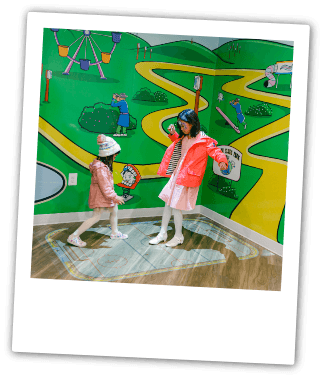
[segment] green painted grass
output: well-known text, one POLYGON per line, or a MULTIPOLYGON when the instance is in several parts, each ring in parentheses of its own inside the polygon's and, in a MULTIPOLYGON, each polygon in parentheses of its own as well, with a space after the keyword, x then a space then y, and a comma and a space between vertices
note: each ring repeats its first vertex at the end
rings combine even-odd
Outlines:
MULTIPOLYGON (((148 137, 143 131, 141 125, 142 119, 147 115, 158 110, 186 105, 183 99, 151 83, 136 72, 135 64, 144 60, 143 46, 148 47, 145 61, 159 61, 211 68, 236 68, 264 69, 270 65, 283 60, 292 60, 293 48, 277 43, 252 40, 240 40, 241 52, 229 57, 228 43, 212 52, 198 44, 182 41, 152 47, 152 57, 150 58, 150 45, 135 35, 124 33, 111 58, 110 64, 101 64, 106 80, 101 80, 96 66, 90 67, 89 71, 82 71, 79 65, 74 64, 68 76, 61 75, 70 61, 66 58, 60 57, 53 33, 48 29, 44 29, 43 62, 43 73, 40 85, 40 115, 68 138, 87 151, 97 155, 98 149, 96 141, 97 134, 83 130, 77 122, 84 107, 91 107, 100 102, 110 104, 114 92, 125 92, 128 96, 127 100, 130 114, 137 120, 137 130, 129 130, 127 137, 117 139, 122 149, 117 161, 136 164, 149 164, 161 162, 166 148, 148 137), (168 104, 132 100, 134 95, 143 87, 148 87, 151 92, 161 91, 167 94, 168 104), (44 102, 46 82, 44 73, 47 69, 53 71, 53 77, 50 81, 49 102, 44 102), (136 58, 138 42, 142 45, 138 61, 136 58)), ((245 116, 248 129, 241 128, 241 133, 237 134, 225 121, 216 110, 217 105, 235 124, 236 112, 228 103, 236 97, 222 90, 224 84, 239 78, 239 76, 230 76, 214 77, 205 75, 201 95, 210 102, 206 110, 199 112, 200 121, 210 136, 216 139, 220 145, 228 145, 245 135, 252 132, 289 114, 290 109, 271 105, 273 112, 271 117, 257 117, 245 116), (223 92, 224 101, 218 102, 218 92, 223 92)), ((54 166, 68 177, 69 172, 78 172, 78 187, 70 186, 57 198, 35 206, 35 214, 85 211, 89 210, 87 203, 90 183, 90 173, 67 157, 41 136, 39 135, 38 160, 54 166)), ((242 165, 241 181, 233 184, 240 199, 234 200, 215 192, 207 186, 212 174, 212 162, 209 158, 205 179, 199 193, 197 204, 202 204, 228 218, 239 202, 255 184, 261 175, 261 170, 242 165)), ((124 205, 125 208, 145 208, 163 206, 163 202, 157 197, 167 180, 167 179, 142 180, 131 194, 135 197, 124 205)), ((250 151, 254 154, 286 160, 288 152, 288 132, 252 147, 250 151)), ((195 73, 158 69, 156 73, 192 91, 195 73)), ((264 88, 264 78, 249 87, 256 90, 290 96, 290 75, 280 75, 278 88, 264 88)), ((58 36, 61 44, 71 45, 82 34, 76 31, 60 30, 58 36)), ((92 35, 102 51, 109 52, 113 45, 110 37, 92 35)), ((240 97, 243 114, 252 105, 257 105, 262 102, 240 97)), ((283 241, 283 221, 279 224, 278 241, 283 241)), ((78 41, 71 46, 69 54, 73 55, 78 46, 78 41)), ((171 122, 176 122, 174 118, 164 121, 163 126, 165 130, 171 122)), ((85 58, 85 50, 83 45, 77 58, 85 58)), ((88 48, 86 57, 94 61, 92 53, 88 48)), ((97 56, 100 60, 100 50, 94 45, 97 56)), ((96 31, 111 36, 111 32, 96 31)))
POLYGON ((239 54, 236 50, 234 57, 234 51, 229 52, 228 48, 234 44, 231 42, 226 43, 213 51, 218 56, 217 63, 217 68, 234 68, 257 69, 265 69, 269 66, 274 64, 278 61, 286 61, 293 60, 293 47, 274 42, 268 41, 255 40, 251 39, 252 40, 234 40, 235 47, 237 47, 237 43, 241 47, 239 54))
POLYGON ((275 75, 276 80, 278 79, 278 84, 277 89, 276 86, 270 87, 271 88, 264 87, 264 83, 267 79, 266 77, 254 83, 247 88, 249 88, 260 91, 273 94, 278 94, 284 96, 291 96, 291 90, 290 86, 291 80, 291 75, 287 74, 282 74, 284 75, 279 75, 279 80, 277 75, 275 75))
MULTIPOLYGON (((77 186, 67 186, 61 195, 51 200, 38 204, 34 205, 34 215, 43 214, 79 212, 88 211, 92 210, 88 206, 88 201, 91 178, 90 171, 79 165, 70 159, 41 135, 39 133, 37 157, 37 160, 54 167, 64 174, 67 180, 70 173, 78 173, 78 182, 77 186)), ((164 206, 164 202, 157 197, 168 180, 165 178, 158 178, 160 179, 141 180, 136 187, 130 194, 135 197, 119 207, 121 209, 147 208, 164 206)), ((115 190, 119 195, 123 194, 122 189, 115 184, 115 190)))
POLYGON ((253 154, 271 158, 279 159, 284 161, 288 161, 288 151, 289 131, 278 136, 273 137, 250 148, 249 151, 253 154), (278 147, 279 146, 282 148, 278 149, 278 147))

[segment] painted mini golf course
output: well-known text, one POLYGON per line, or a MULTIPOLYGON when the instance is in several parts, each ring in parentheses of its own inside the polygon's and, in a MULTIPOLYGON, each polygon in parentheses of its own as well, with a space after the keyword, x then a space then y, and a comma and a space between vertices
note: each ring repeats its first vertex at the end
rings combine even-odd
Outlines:
MULTIPOLYGON (((231 215, 231 219, 273 240, 277 240, 278 227, 285 204, 286 186, 287 162, 277 159, 259 156, 251 153, 249 149, 259 143, 286 132, 289 127, 289 115, 288 115, 243 136, 230 144, 243 153, 242 163, 247 166, 254 167, 262 170, 262 175, 254 186, 235 208, 231 215), (266 218, 269 208, 271 203, 271 210, 270 217, 266 218)), ((189 72, 211 76, 239 76, 239 78, 224 84, 221 89, 230 94, 264 102, 286 108, 290 108, 290 97, 252 89, 248 87, 264 78, 264 70, 238 69, 211 69, 194 66, 161 62, 138 62, 135 67, 136 71, 145 79, 184 100, 185 105, 155 111, 145 116, 142 120, 142 128, 145 134, 154 141, 164 146, 169 146, 171 142, 162 126, 163 122, 174 117, 182 110, 189 107, 193 109, 195 100, 195 92, 157 74, 154 70, 172 70, 180 72, 189 72)), ((47 139, 74 161, 86 168, 93 159, 94 155, 85 150, 66 137, 53 126, 40 117, 39 124, 39 132, 47 139)), ((143 179, 155 178, 159 163, 136 165, 143 179)), ((209 105, 208 101, 200 96, 199 103, 199 111, 206 109, 209 105)), ((127 162, 116 162, 115 170, 121 170, 127 162)))

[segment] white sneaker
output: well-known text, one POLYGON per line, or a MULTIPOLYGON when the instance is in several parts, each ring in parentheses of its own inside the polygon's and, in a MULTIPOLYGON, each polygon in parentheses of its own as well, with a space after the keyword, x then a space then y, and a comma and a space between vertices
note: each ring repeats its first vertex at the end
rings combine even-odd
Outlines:
POLYGON ((115 134, 112 136, 116 136, 114 137, 119 136, 120 136, 120 134, 115 134))
POLYGON ((166 246, 170 247, 174 247, 183 243, 184 239, 183 235, 181 238, 180 238, 176 236, 174 236, 167 244, 166 242, 166 246))
POLYGON ((167 233, 164 233, 163 235, 159 233, 156 237, 149 241, 149 244, 153 245, 157 245, 158 244, 162 241, 164 241, 165 242, 167 238, 167 233))
POLYGON ((128 235, 124 234, 119 231, 119 232, 116 233, 118 234, 111 234, 110 238, 113 239, 127 239, 128 237, 128 235))
POLYGON ((85 247, 86 245, 87 244, 83 241, 81 239, 79 236, 72 234, 68 237, 67 242, 75 246, 80 247, 85 247))

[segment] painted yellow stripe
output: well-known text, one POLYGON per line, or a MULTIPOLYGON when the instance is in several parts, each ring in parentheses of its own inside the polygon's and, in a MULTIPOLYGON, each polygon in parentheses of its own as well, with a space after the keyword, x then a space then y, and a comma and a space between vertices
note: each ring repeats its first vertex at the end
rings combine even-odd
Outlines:
POLYGON ((75 144, 67 138, 41 117, 39 117, 39 132, 47 139, 64 153, 82 166, 88 169, 90 164, 96 156, 86 151, 75 144))
POLYGON ((233 94, 239 96, 243 96, 252 99, 272 104, 281 106, 286 108, 290 108, 290 97, 269 93, 259 91, 248 88, 247 87, 259 80, 265 77, 264 71, 258 70, 218 70, 217 76, 221 73, 227 75, 238 75, 243 77, 237 80, 224 84, 222 88, 225 91, 233 94))
MULTIPOLYGON (((172 93, 187 102, 186 106, 175 107, 154 112, 143 118, 142 123, 142 129, 151 139, 165 146, 169 146, 171 142, 166 133, 162 127, 162 123, 166 120, 176 116, 183 110, 189 108, 195 109, 195 99, 196 95, 194 91, 191 91, 186 88, 160 76, 153 72, 154 69, 177 70, 181 71, 203 73, 207 75, 213 75, 214 70, 191 66, 175 64, 159 62, 141 62, 134 65, 137 72, 152 83, 172 93)), ((200 111, 208 107, 208 101, 202 97, 200 97, 198 106, 200 111)))
MULTIPOLYGON (((289 130, 289 115, 279 120, 245 136, 236 141, 231 145, 243 153, 243 164, 262 169, 263 173, 259 180, 249 193, 236 208, 232 214, 231 219, 277 242, 277 230, 285 202, 286 190, 287 164, 281 160, 256 156, 248 152, 249 148, 258 143, 285 132, 289 130)), ((171 142, 162 128, 162 124, 166 119, 174 117, 185 108, 194 108, 195 93, 154 73, 153 69, 161 69, 182 71, 215 76, 241 76, 241 78, 224 84, 221 89, 232 94, 284 107, 290 109, 290 97, 254 90, 246 87, 265 77, 264 70, 224 69, 216 70, 184 65, 156 62, 141 62, 136 65, 136 69, 144 78, 187 101, 187 106, 172 108, 155 112, 146 116, 142 122, 142 128, 149 137, 165 146, 169 146, 171 142)), ((205 109, 209 104, 206 100, 200 97, 199 110, 205 109)))
POLYGON ((238 205, 232 214, 231 219, 277 242, 277 231, 283 209, 285 204, 286 194, 287 162, 278 159, 256 156, 248 151, 251 147, 270 138, 281 134, 289 130, 289 114, 283 118, 251 133, 231 144, 235 148, 244 153, 242 159, 242 163, 249 166, 258 168, 263 170, 262 176, 256 184, 238 205))
MULTIPOLYGON (((287 166, 285 162, 270 158, 255 156, 247 151, 251 146, 287 131, 289 127, 289 116, 284 118, 255 131, 235 141, 232 145, 243 153, 243 164, 263 169, 263 174, 254 187, 233 212, 231 219, 276 241, 277 230, 285 201, 287 166)), ((155 141, 165 146, 169 146, 171 142, 162 128, 162 122, 175 116, 185 108, 194 108, 195 100, 195 93, 156 74, 153 70, 160 69, 173 70, 215 76, 243 76, 238 79, 223 85, 221 89, 231 94, 290 108, 290 97, 268 93, 247 88, 251 84, 265 77, 264 70, 222 69, 216 70, 192 66, 159 62, 139 62, 135 67, 138 73, 151 82, 185 100, 187 105, 158 111, 145 116, 142 122, 142 127, 145 133, 155 141)), ((87 168, 94 156, 76 145, 40 118, 40 133, 72 159, 87 168)), ((156 177, 159 164, 151 165, 136 165, 143 179, 156 177)), ((200 96, 199 103, 199 111, 208 107, 208 101, 200 96)), ((121 171, 124 164, 116 162, 116 170, 121 171)))
MULTIPOLYGON (((85 168, 89 170, 89 165, 93 160, 96 156, 88 152, 75 144, 61 133, 57 130, 45 120, 39 116, 39 133, 42 135, 54 145, 69 157, 76 162, 85 168)), ((143 179, 146 179, 158 176, 156 174, 160 164, 151 164, 149 165, 138 165, 134 166, 139 170, 140 174, 143 179)), ((125 163, 115 162, 114 165, 114 171, 121 172, 125 165, 125 163)))
MULTIPOLYGON (((153 70, 159 69, 180 71, 215 76, 241 76, 243 77, 223 85, 222 89, 227 92, 240 96, 244 96, 252 99, 266 102, 286 107, 290 107, 290 98, 283 96, 271 94, 266 94, 262 92, 247 88, 251 84, 265 77, 263 70, 214 69, 210 69, 193 66, 159 62, 139 62, 134 66, 138 73, 151 82, 186 101, 187 105, 157 111, 150 114, 143 118, 142 123, 143 131, 153 140, 165 146, 169 146, 171 142, 166 133, 162 127, 163 122, 178 115, 181 111, 187 108, 194 109, 196 93, 156 74, 153 70)), ((200 96, 199 101, 199 111, 206 109, 209 104, 207 100, 200 96)))

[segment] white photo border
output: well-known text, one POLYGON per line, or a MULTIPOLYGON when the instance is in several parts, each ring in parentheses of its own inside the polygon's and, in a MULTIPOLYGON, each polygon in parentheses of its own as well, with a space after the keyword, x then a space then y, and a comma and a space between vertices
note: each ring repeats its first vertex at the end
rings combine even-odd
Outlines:
POLYGON ((278 364, 294 364, 295 344, 303 173, 308 64, 309 34, 309 25, 200 20, 169 18, 90 15, 30 12, 28 16, 25 64, 20 183, 13 331, 12 351, 19 352, 190 360, 278 364), (193 35, 290 41, 294 42, 294 66, 290 121, 287 186, 283 256, 282 289, 278 292, 153 285, 38 279, 30 278, 31 265, 38 126, 43 34, 43 28, 56 28, 184 35, 193 35))

